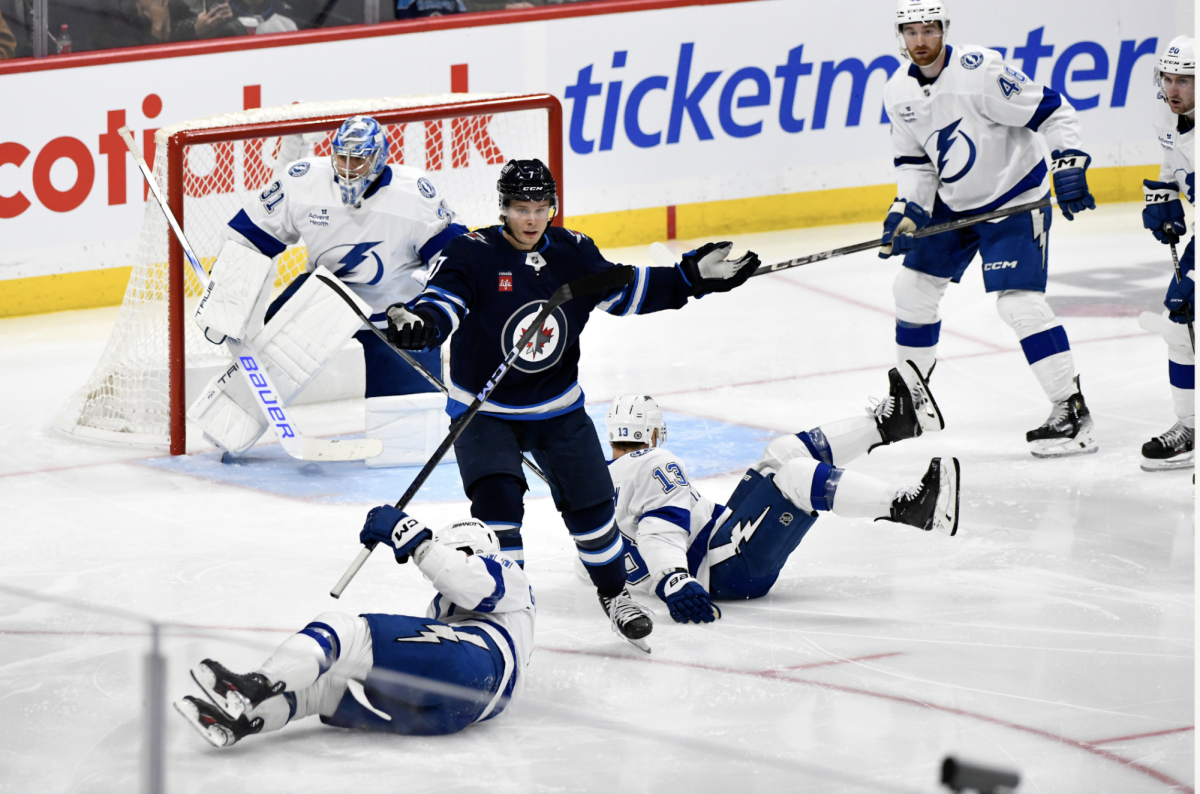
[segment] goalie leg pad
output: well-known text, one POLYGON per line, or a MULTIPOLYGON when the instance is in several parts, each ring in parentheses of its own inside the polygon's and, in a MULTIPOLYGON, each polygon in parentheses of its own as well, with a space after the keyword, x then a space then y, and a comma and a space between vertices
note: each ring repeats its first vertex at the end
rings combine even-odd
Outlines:
POLYGON ((269 289, 268 279, 274 271, 273 259, 233 241, 226 241, 213 266, 211 278, 194 314, 195 320, 209 341, 220 345, 226 337, 241 340, 246 338, 246 332, 257 307, 269 289))
MULTIPOLYGON (((449 418, 445 411, 446 397, 440 393, 374 397, 366 398, 366 438, 382 440, 385 450, 379 455, 366 460, 367 467, 380 468, 403 466, 420 466, 426 463, 449 432, 449 418)), ((454 460, 453 448, 442 461, 454 460)))
MULTIPOLYGON (((321 275, 331 279, 337 278, 322 266, 311 274, 254 338, 251 345, 268 363, 268 371, 285 404, 290 404, 316 376, 362 325, 361 320, 337 293, 314 276, 321 275)), ((347 290, 355 298, 364 314, 370 316, 371 308, 347 290)))
POLYGON ((202 429, 204 438, 223 451, 236 455, 244 453, 270 428, 238 369, 237 362, 232 362, 225 372, 214 377, 187 411, 186 417, 202 429))

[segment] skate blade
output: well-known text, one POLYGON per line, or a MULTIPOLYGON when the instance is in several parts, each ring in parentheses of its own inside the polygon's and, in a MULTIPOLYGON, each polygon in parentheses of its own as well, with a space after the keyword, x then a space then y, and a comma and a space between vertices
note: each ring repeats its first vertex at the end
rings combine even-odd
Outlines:
POLYGON ((624 637, 631 645, 647 654, 651 654, 651 648, 648 640, 644 638, 640 639, 635 639, 627 637, 624 637))
POLYGON ((206 698, 232 720, 236 720, 243 716, 250 706, 247 699, 239 693, 231 692, 226 696, 221 696, 215 692, 216 678, 205 665, 201 664, 190 671, 192 679, 199 686, 206 698))
POLYGON ((945 425, 943 416, 928 386, 928 382, 921 374, 918 368, 913 361, 908 360, 909 371, 901 370, 902 377, 909 386, 910 392, 920 394, 923 405, 916 412, 922 434, 943 430, 945 425))
POLYGON ((232 737, 226 729, 216 725, 208 726, 201 721, 199 711, 194 705, 185 699, 172 703, 175 709, 196 732, 210 744, 217 748, 224 748, 230 746, 232 737))
POLYGON ((1031 455, 1036 458, 1051 458, 1075 456, 1095 453, 1099 451, 1099 445, 1095 438, 1090 425, 1081 429, 1080 435, 1073 439, 1048 440, 1029 442, 1031 455))
POLYGON ((1165 460, 1142 458, 1140 468, 1144 471, 1153 473, 1167 471, 1193 469, 1195 464, 1194 461, 1194 453, 1188 453, 1188 454, 1165 460))

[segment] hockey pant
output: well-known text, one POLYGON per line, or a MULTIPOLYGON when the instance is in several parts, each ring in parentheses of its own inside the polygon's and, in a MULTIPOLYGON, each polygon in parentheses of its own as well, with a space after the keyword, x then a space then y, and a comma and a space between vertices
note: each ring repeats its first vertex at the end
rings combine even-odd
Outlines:
POLYGON ((246 716, 264 718, 263 732, 277 730, 288 722, 317 714, 328 725, 408 735, 437 735, 458 732, 472 723, 498 715, 506 705, 515 685, 515 672, 505 680, 505 654, 491 635, 482 628, 466 624, 449 625, 433 619, 381 614, 354 616, 335 612, 322 614, 282 644, 258 670, 271 681, 286 681, 287 691, 260 704, 246 716))

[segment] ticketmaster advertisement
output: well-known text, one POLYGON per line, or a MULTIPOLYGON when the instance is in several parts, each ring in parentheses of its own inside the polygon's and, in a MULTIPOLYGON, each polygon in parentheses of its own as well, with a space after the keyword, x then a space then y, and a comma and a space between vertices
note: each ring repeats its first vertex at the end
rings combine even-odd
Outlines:
MULTIPOLYGON (((398 25, 392 35, 254 49, 26 72, 0 71, 0 90, 7 112, 0 114, 0 281, 131 265, 146 201, 141 177, 115 132, 127 124, 141 142, 146 130, 252 106, 451 91, 451 66, 466 64, 470 92, 550 92, 562 101, 565 201, 568 217, 893 183, 889 120, 881 109, 888 75, 906 68, 892 24, 894 4, 889 0, 844 0, 836 3, 760 0, 407 33, 398 25)), ((1032 83, 1053 87, 1078 110, 1093 168, 1152 164, 1160 159, 1150 118, 1156 97, 1152 74, 1157 52, 1172 38, 1195 27, 1190 0, 1135 4, 1113 0, 1017 0, 1001 4, 959 0, 951 4, 950 46, 963 55, 972 46, 995 48, 1032 83)))

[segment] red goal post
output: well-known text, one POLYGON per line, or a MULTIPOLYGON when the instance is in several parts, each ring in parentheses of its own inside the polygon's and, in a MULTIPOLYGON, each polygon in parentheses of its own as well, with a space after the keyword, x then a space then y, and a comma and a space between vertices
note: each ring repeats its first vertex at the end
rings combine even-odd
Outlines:
MULTIPOLYGON (((464 94, 294 105, 247 111, 167 127, 157 132, 153 153, 155 175, 198 258, 210 269, 222 240, 221 230, 245 200, 257 194, 284 163, 277 159, 284 136, 305 135, 315 156, 328 154, 331 135, 349 115, 370 115, 385 126, 391 145, 389 162, 423 167, 461 221, 473 229, 498 222, 495 184, 500 167, 509 159, 543 158, 557 178, 560 206, 554 225, 563 223, 562 114, 560 102, 551 95, 480 95, 464 94)), ((207 345, 190 319, 189 305, 199 297, 199 287, 185 263, 181 245, 167 230, 164 218, 151 200, 147 206, 133 274, 108 345, 88 383, 67 403, 55 424, 59 431, 92 441, 158 448, 178 456, 186 451, 186 412, 190 395, 223 363, 223 349, 207 345)), ((277 289, 302 272, 307 254, 298 244, 277 257, 277 289)))

